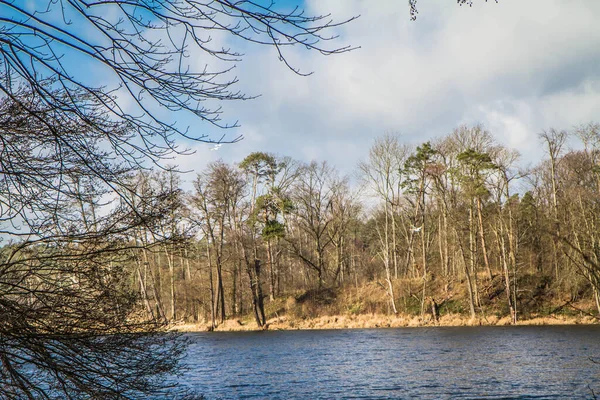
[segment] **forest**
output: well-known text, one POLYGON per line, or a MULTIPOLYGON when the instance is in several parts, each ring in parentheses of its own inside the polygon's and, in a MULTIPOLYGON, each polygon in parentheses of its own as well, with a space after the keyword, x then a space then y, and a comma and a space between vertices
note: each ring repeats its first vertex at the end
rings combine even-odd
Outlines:
MULTIPOLYGON (((450 5, 384 2, 375 7, 362 2, 179 0, 52 0, 28 2, 0 1, 0 399, 198 399, 213 386, 207 374, 193 381, 188 372, 204 374, 208 358, 196 357, 199 348, 186 339, 192 336, 214 339, 220 335, 182 335, 172 330, 295 329, 331 327, 313 321, 359 318, 370 325, 337 324, 338 328, 393 326, 373 321, 410 319, 411 326, 434 325, 526 324, 541 320, 597 323, 600 316, 600 248, 597 225, 600 214, 600 124, 592 122, 563 130, 549 128, 593 120, 595 76, 587 66, 595 53, 594 9, 590 5, 508 4, 470 11, 473 0, 456 0, 466 12, 453 12, 450 5), (505 99, 540 109, 540 117, 523 125, 542 130, 537 137, 541 156, 522 155, 483 125, 456 126, 464 120, 489 123, 505 99), (293 144, 308 140, 314 134, 371 149, 352 171, 341 172, 330 160, 294 160, 293 144), (266 146, 239 159, 213 162, 191 173, 168 164, 204 146, 246 146, 240 133, 261 135, 266 146), (369 133, 398 129, 409 132, 376 137, 369 133), (425 140, 413 143, 414 129, 419 126, 425 140), (447 128, 446 135, 432 137, 439 124, 447 128), (248 109, 240 104, 255 99, 248 109)), ((491 390, 505 396, 519 385, 532 394, 520 377, 537 376, 544 390, 557 381, 571 395, 575 375, 541 375, 534 369, 513 369, 525 365, 511 355, 506 364, 516 378, 490 377, 491 390)), ((575 337, 585 361, 562 357, 526 358, 536 365, 583 365, 593 350, 584 337, 575 337)), ((254 365, 225 374, 219 368, 216 387, 235 392, 244 385, 242 370, 255 371, 254 365), (222 386, 223 374, 236 382, 230 387, 222 386)), ((337 352, 351 357, 349 383, 371 353, 337 352)), ((455 362, 454 351, 436 379, 448 371, 482 371, 476 362, 470 370, 455 362)), ((387 368, 386 373, 370 374, 360 387, 375 388, 375 375, 391 375, 404 385, 406 377, 387 368)), ((387 351, 403 349, 388 342, 380 350, 394 361, 416 359, 387 351)), ((290 362, 294 385, 302 362, 290 362)), ((306 383, 311 392, 297 398, 315 397, 319 386, 306 383)), ((467 387, 462 376, 446 385, 467 387)), ((294 397, 277 381, 283 397, 294 397)), ((261 381, 259 397, 270 394, 261 381)))
MULTIPOLYGON (((134 291, 144 317, 167 323, 206 323, 211 330, 228 319, 253 320, 260 327, 266 327, 268 319, 283 312, 302 319, 329 313, 433 314, 436 319, 440 312, 458 312, 474 319, 491 312, 515 322, 532 314, 572 307, 594 317, 600 313, 600 124, 588 123, 568 131, 549 129, 538 136, 546 158, 526 168, 519 151, 502 145, 483 126, 462 126, 442 137, 417 145, 405 143, 400 135, 383 135, 374 141, 367 158, 359 163, 353 176, 343 176, 326 160, 303 163, 286 156, 255 152, 235 164, 215 161, 193 177, 192 190, 182 190, 184 177, 175 168, 145 169, 127 174, 125 196, 108 201, 85 176, 73 185, 79 199, 68 208, 75 229, 93 232, 102 219, 118 223, 102 209, 126 201, 139 213, 140 223, 118 235, 128 250, 109 265, 120 272, 114 278, 123 289, 134 291), (349 303, 332 307, 337 295, 349 290, 359 293, 378 293, 377 301, 357 295, 349 303), (312 307, 299 307, 307 296, 314 300, 312 307)), ((17 242, 2 248, 3 257, 16 250, 17 242)))

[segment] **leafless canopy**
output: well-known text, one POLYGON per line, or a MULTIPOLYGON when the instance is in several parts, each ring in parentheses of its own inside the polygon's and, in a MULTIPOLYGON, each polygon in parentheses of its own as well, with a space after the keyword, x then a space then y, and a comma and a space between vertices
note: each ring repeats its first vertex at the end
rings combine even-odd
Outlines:
POLYGON ((87 121, 90 108, 99 103, 112 118, 131 125, 138 133, 137 145, 127 142, 128 149, 158 158, 176 149, 175 138, 182 137, 209 142, 215 141, 205 134, 189 131, 175 122, 188 115, 220 127, 232 127, 237 123, 223 123, 219 103, 224 100, 239 100, 249 98, 233 88, 237 80, 230 71, 243 57, 241 49, 244 42, 272 46, 282 60, 296 73, 304 74, 287 62, 286 47, 297 45, 328 55, 348 51, 349 47, 330 47, 326 42, 336 37, 335 28, 348 21, 334 22, 329 15, 309 16, 297 8, 287 11, 278 11, 273 2, 216 0, 114 1, 53 0, 30 2, 0 0, 0 92, 16 100, 15 92, 25 85, 51 108, 70 112, 87 121), (52 81, 50 86, 41 83, 52 81))
POLYGON ((97 0, 52 0, 31 2, 0 0, 0 243, 0 399, 33 398, 146 398, 151 395, 165 396, 169 385, 163 378, 174 375, 183 346, 160 333, 160 324, 139 313, 139 299, 124 268, 133 265, 139 272, 146 267, 139 255, 146 242, 140 231, 158 241, 174 239, 156 229, 167 214, 173 193, 142 192, 136 185, 136 173, 150 161, 158 163, 179 150, 175 141, 183 138, 208 142, 215 140, 176 124, 188 116, 222 128, 236 125, 221 122, 221 101, 248 99, 233 88, 237 80, 230 71, 242 57, 244 43, 270 46, 295 73, 303 74, 286 62, 286 47, 297 45, 328 55, 350 50, 326 46, 340 24, 325 16, 307 16, 300 10, 276 11, 274 3, 220 0, 97 0))
MULTIPOLYGON (((105 211, 103 196, 120 191, 131 169, 116 162, 119 156, 100 149, 102 132, 81 121, 78 125, 65 111, 49 108, 39 97, 24 91, 18 93, 18 103, 4 97, 0 102, 0 233, 3 245, 0 250, 0 399, 33 398, 72 398, 76 396, 118 398, 162 392, 167 386, 161 378, 176 367, 183 343, 166 336, 156 336, 158 324, 135 317, 137 298, 127 281, 123 268, 130 260, 131 250, 137 246, 130 239, 137 226, 152 226, 163 210, 134 209, 124 202, 117 202, 105 211)), ((95 126, 111 130, 113 137, 122 138, 128 135, 122 124, 110 122, 94 112, 89 114, 95 126)), ((153 201, 151 197, 140 197, 137 201, 153 201)))
MULTIPOLYGON (((416 20, 417 18, 418 12, 419 14, 417 7, 417 0, 409 0, 410 16, 411 20, 416 20)), ((473 4, 473 0, 456 0, 458 5, 463 6, 463 5, 467 5, 471 8, 473 4)), ((495 0, 496 3, 498 3, 498 0, 495 0)), ((485 0, 486 2, 489 0, 485 0)))

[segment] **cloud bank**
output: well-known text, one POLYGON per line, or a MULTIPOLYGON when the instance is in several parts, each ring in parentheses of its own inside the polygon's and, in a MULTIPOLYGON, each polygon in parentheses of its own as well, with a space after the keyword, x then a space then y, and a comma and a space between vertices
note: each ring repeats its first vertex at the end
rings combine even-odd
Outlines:
MULTIPOLYGON (((239 120, 243 127, 226 133, 229 138, 243 133, 245 140, 210 152, 210 145, 195 144, 196 155, 176 159, 182 168, 198 171, 209 162, 218 158, 233 162, 239 161, 252 151, 266 151, 289 156, 305 161, 326 159, 346 173, 351 173, 358 161, 364 159, 375 137, 391 132, 401 134, 407 142, 418 144, 449 132, 459 125, 481 123, 497 137, 498 141, 518 149, 524 156, 524 161, 535 161, 544 155, 536 135, 547 128, 570 129, 573 125, 599 119, 600 99, 600 25, 596 23, 600 13, 600 2, 568 2, 560 0, 502 0, 498 3, 478 1, 471 7, 458 7, 455 2, 420 1, 418 21, 410 21, 407 4, 394 0, 309 0, 305 4, 308 13, 321 14, 330 13, 337 19, 360 15, 359 19, 339 29, 339 45, 350 44, 360 46, 358 50, 340 55, 326 57, 297 48, 287 53, 290 60, 304 71, 315 71, 310 77, 300 77, 288 70, 270 48, 249 48, 245 58, 234 70, 240 81, 238 89, 248 94, 262 94, 258 99, 224 105, 225 118, 239 120)), ((219 137, 223 132, 213 131, 211 137, 219 137)))

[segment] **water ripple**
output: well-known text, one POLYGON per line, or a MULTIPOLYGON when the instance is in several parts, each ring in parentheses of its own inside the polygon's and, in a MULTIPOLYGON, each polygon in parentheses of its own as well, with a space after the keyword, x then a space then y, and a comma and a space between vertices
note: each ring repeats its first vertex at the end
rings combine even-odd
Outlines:
POLYGON ((600 366, 589 361, 589 355, 600 355, 600 326, 561 326, 557 327, 492 327, 323 331, 262 332, 248 333, 200 333, 187 335, 191 341, 186 360, 190 368, 181 381, 211 399, 263 398, 278 399, 378 399, 382 398, 405 399, 415 398, 434 399, 512 399, 593 398, 593 391, 600 392, 600 366))

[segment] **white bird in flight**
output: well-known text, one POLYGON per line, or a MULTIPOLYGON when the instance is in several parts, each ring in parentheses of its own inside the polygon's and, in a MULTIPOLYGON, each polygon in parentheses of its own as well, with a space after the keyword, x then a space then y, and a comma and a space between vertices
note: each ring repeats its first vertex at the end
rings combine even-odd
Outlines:
POLYGON ((411 228, 412 232, 418 233, 419 232, 420 232, 423 226, 422 225, 418 227, 416 227, 412 226, 411 228))
POLYGON ((209 149, 212 151, 220 150, 218 149, 223 145, 220 143, 216 144, 215 144, 213 148, 209 149))

